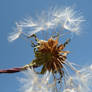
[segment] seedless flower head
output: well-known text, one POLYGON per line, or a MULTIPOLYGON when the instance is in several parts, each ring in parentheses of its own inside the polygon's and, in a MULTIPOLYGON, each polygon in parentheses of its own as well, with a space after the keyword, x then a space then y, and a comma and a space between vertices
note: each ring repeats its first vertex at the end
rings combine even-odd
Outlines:
POLYGON ((58 32, 58 30, 60 30, 59 32, 63 31, 61 30, 66 30, 71 32, 78 33, 80 29, 80 25, 82 21, 83 22, 84 21, 82 16, 76 16, 78 15, 77 12, 75 12, 72 8, 68 7, 69 8, 60 9, 56 8, 58 9, 53 9, 48 12, 45 12, 40 15, 38 16, 40 17, 34 18, 36 19, 30 18, 24 20, 26 21, 18 23, 17 26, 16 32, 10 35, 9 37, 9 41, 11 41, 15 40, 20 37, 21 34, 26 34, 26 36, 31 36, 29 35, 35 34, 41 31, 47 32, 46 31, 49 33, 49 32, 53 33, 54 32, 58 32))

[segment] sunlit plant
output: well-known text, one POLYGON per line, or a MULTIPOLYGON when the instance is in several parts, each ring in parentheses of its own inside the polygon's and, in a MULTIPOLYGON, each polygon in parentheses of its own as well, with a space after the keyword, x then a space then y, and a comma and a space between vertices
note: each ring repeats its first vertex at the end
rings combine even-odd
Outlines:
POLYGON ((89 86, 85 83, 88 83, 88 80, 92 77, 91 68, 88 67, 87 69, 89 69, 89 72, 86 72, 86 70, 84 68, 80 70, 76 69, 73 65, 75 64, 69 62, 67 59, 67 54, 71 53, 69 52, 71 51, 65 51, 64 49, 69 42, 70 42, 71 38, 69 35, 71 36, 71 34, 79 34, 80 32, 80 28, 81 22, 85 21, 84 20, 82 16, 77 16, 78 14, 70 7, 62 9, 52 9, 48 12, 43 12, 40 16, 35 19, 31 18, 25 19, 24 22, 22 22, 16 23, 16 27, 14 32, 9 35, 8 40, 11 42, 17 39, 17 38, 26 37, 26 39, 30 39, 31 40, 31 44, 34 50, 34 54, 35 56, 33 60, 28 64, 22 67, 9 69, 7 70, 0 70, 0 73, 13 73, 22 71, 27 70, 26 74, 28 75, 27 78, 21 79, 24 84, 24 92, 44 92, 42 91, 49 92, 90 92, 89 90, 90 90, 89 86), (65 36, 63 35, 67 35, 68 37, 64 43, 62 43, 61 44, 60 39, 65 36), (68 67, 73 71, 75 72, 75 75, 71 75, 69 72, 67 67, 68 67), (41 71, 38 71, 37 68, 39 68, 40 66, 41 71), (84 90, 86 87, 86 91, 84 90))

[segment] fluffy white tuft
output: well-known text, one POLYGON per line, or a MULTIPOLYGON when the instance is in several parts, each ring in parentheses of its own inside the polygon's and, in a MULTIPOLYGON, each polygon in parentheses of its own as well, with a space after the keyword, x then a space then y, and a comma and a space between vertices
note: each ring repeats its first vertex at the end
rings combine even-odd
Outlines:
MULTIPOLYGON (((56 85, 55 85, 55 81, 51 82, 52 76, 51 77, 51 73, 48 72, 42 76, 40 76, 33 71, 33 70, 30 69, 27 71, 23 73, 27 76, 25 78, 21 78, 20 81, 21 81, 23 85, 21 89, 22 89, 22 92, 56 92, 61 92, 61 90, 58 86, 58 85, 56 85), (58 91, 56 90, 56 86, 57 86, 57 87, 58 91)), ((90 66, 82 68, 83 69, 77 70, 75 74, 73 72, 73 75, 64 77, 64 81, 65 79, 64 84, 65 82, 64 86, 62 83, 62 92, 92 92, 92 65, 90 65, 90 66)))
POLYGON ((16 23, 17 28, 16 28, 14 32, 9 35, 8 40, 9 41, 11 42, 15 40, 20 37, 20 36, 22 33, 22 28, 16 23))
POLYGON ((31 35, 41 31, 45 31, 49 30, 48 33, 51 29, 51 31, 53 30, 54 32, 58 30, 58 29, 58 27, 60 31, 65 30, 76 33, 79 33, 80 29, 81 22, 82 22, 84 21, 82 16, 76 16, 79 15, 77 12, 72 9, 73 8, 68 7, 68 8, 61 9, 55 8, 57 9, 53 9, 48 12, 42 12, 42 14, 38 17, 34 19, 32 18, 25 19, 25 21, 23 22, 19 22, 21 23, 17 24, 18 29, 17 27, 17 32, 9 37, 9 40, 12 41, 16 39, 20 36, 21 32, 20 34, 20 28, 22 32, 23 33, 27 35, 31 35), (54 29, 56 29, 57 27, 57 30, 54 29))
POLYGON ((53 83, 49 83, 49 81, 51 74, 48 72, 42 77, 35 73, 33 70, 30 69, 27 71, 23 73, 27 76, 25 78, 21 78, 20 81, 22 82, 23 86, 21 89, 22 89, 22 92, 52 92, 54 85, 53 83))
POLYGON ((66 82, 66 86, 64 90, 62 91, 65 92, 92 92, 92 64, 91 66, 82 68, 82 69, 75 73, 77 74, 74 75, 69 77, 67 81, 66 82))

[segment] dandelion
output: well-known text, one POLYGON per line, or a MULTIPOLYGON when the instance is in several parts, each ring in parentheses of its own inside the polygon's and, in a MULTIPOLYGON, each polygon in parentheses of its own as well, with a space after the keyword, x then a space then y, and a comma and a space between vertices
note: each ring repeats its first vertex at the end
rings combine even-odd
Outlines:
POLYGON ((87 71, 86 73, 85 69, 77 70, 73 65, 73 63, 71 63, 67 60, 67 56, 70 52, 64 50, 66 46, 70 41, 72 39, 68 39, 63 43, 59 43, 60 36, 63 35, 60 33, 64 31, 66 34, 66 30, 68 32, 79 33, 80 29, 80 23, 84 21, 82 16, 77 16, 77 12, 75 12, 72 8, 68 7, 69 8, 64 8, 64 10, 59 9, 55 9, 49 12, 45 12, 34 20, 33 18, 25 19, 25 21, 16 24, 17 28, 16 27, 16 32, 10 35, 8 39, 12 42, 13 41, 20 37, 22 35, 27 37, 27 39, 30 38, 34 38, 34 43, 32 39, 31 42, 31 44, 34 50, 34 54, 35 56, 33 60, 28 64, 22 67, 9 69, 7 70, 0 70, 0 73, 12 73, 28 70, 27 74, 27 78, 21 79, 22 82, 24 82, 24 86, 23 91, 26 92, 31 92, 29 91, 36 92, 52 92, 53 89, 53 92, 60 92, 61 90, 64 92, 87 92, 89 91, 88 80, 91 78, 92 74, 90 71, 90 70, 92 67, 91 65, 88 73, 87 71), (49 38, 45 39, 39 39, 37 35, 38 34, 41 32, 44 32, 45 34, 49 34, 49 38), (76 73, 74 74, 76 75, 71 75, 68 69, 69 68, 76 73), (49 82, 50 78, 51 74, 53 82, 49 82), (40 67, 40 71, 36 70, 40 67), (43 77, 39 77, 39 75, 43 75, 43 77), (83 89, 86 88, 86 91, 83 89))
POLYGON ((54 29, 58 29, 59 27, 60 31, 66 30, 71 32, 78 33, 80 29, 81 22, 83 22, 84 21, 82 16, 76 16, 78 15, 77 12, 75 12, 72 8, 68 7, 69 8, 64 8, 63 10, 61 9, 60 9, 56 8, 58 9, 53 9, 49 12, 45 12, 40 15, 38 15, 40 16, 36 18, 38 19, 29 18, 24 20, 26 21, 22 22, 21 22, 16 25, 17 27, 16 31, 17 29, 17 31, 9 36, 9 41, 11 41, 15 40, 20 37, 21 34, 26 34, 26 36, 29 36, 37 33, 41 31, 43 32, 44 30, 44 32, 48 31, 49 34, 50 31, 54 32, 58 32, 54 29))
POLYGON ((68 55, 69 51, 65 51, 63 50, 69 42, 70 40, 71 39, 65 40, 67 41, 63 44, 60 44, 59 46, 58 41, 59 38, 57 36, 55 39, 51 37, 51 38, 47 40, 49 41, 40 40, 35 36, 37 35, 33 35, 34 39, 35 37, 36 43, 32 44, 34 45, 34 49, 35 59, 33 59, 31 63, 19 68, 15 68, 6 70, 1 70, 0 73, 11 73, 23 71, 28 69, 31 68, 35 69, 35 72, 35 73, 44 75, 47 71, 51 73, 52 73, 54 82, 55 82, 55 85, 57 85, 56 81, 57 82, 60 84, 62 84, 62 78, 64 74, 63 68, 65 63, 66 57, 67 59, 67 53, 68 55), (41 71, 37 71, 36 69, 39 67, 41 67, 42 65, 42 67, 41 71), (58 78, 57 76, 58 74, 58 78))

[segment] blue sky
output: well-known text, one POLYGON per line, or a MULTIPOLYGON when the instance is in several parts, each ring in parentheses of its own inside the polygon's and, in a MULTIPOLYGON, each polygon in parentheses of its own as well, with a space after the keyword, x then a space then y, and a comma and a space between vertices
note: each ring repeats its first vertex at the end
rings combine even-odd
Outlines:
MULTIPOLYGON (((81 65, 87 65, 91 64, 92 60, 92 39, 92 11, 92 1, 90 0, 0 0, 0 69, 4 69, 9 68, 22 66, 29 63, 33 58, 33 54, 32 49, 30 46, 30 43, 29 43, 22 39, 19 39, 13 42, 14 43, 9 43, 7 39, 10 32, 11 33, 13 31, 13 27, 15 27, 15 22, 18 21, 22 20, 26 17, 29 16, 33 16, 44 10, 48 10, 50 7, 54 7, 56 6, 60 7, 67 6, 74 6, 76 10, 81 12, 81 13, 85 18, 86 20, 84 24, 83 22, 82 30, 81 34, 78 36, 75 35, 72 40, 67 49, 71 51, 71 55, 70 53, 68 60, 81 65)), ((14 74, 10 74, 12 75, 4 74, 0 75, 0 92, 19 92, 19 89, 20 85, 17 79, 15 78, 23 76, 22 75, 22 73, 18 73, 14 74)))

